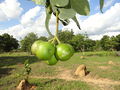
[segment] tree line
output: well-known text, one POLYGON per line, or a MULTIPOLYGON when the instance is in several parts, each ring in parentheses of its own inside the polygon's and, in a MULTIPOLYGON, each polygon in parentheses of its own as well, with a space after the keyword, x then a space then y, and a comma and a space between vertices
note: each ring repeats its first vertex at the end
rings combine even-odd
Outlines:
POLYGON ((6 33, 1 35, 0 36, 0 52, 8 52, 12 50, 15 50, 19 48, 19 44, 17 39, 13 38, 14 37, 6 33))
MULTIPOLYGON (((67 43, 72 45, 76 52, 83 51, 98 51, 103 50, 108 51, 113 50, 120 51, 120 34, 116 36, 108 37, 110 36, 105 35, 100 39, 102 40, 95 40, 89 39, 87 34, 83 35, 84 34, 77 34, 76 36, 72 30, 70 31, 67 30, 63 31, 60 30, 58 34, 58 36, 61 42, 63 43, 67 43)), ((39 40, 47 41, 51 38, 43 36, 39 37, 34 33, 33 32, 28 34, 23 38, 23 39, 18 42, 18 40, 14 38, 10 35, 6 33, 2 35, 0 35, 0 52, 8 52, 12 50, 19 49, 21 51, 30 52, 31 45, 32 45, 34 41, 39 40)))
POLYGON ((75 51, 98 51, 103 50, 108 51, 113 50, 120 51, 120 34, 116 36, 108 37, 110 36, 105 35, 100 39, 102 40, 95 40, 89 39, 87 34, 80 34, 74 35, 73 31, 72 30, 70 31, 66 31, 68 30, 62 32, 61 30, 58 35, 58 36, 61 42, 62 41, 64 43, 68 43, 72 45, 74 47, 75 51))

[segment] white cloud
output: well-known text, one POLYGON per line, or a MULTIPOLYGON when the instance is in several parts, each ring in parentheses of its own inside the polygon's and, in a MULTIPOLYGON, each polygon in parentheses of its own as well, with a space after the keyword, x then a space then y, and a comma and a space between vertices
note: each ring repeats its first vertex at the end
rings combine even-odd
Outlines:
POLYGON ((7 17, 1 9, 0 10, 0 21, 8 20, 7 19, 7 17))
POLYGON ((22 25, 17 25, 15 26, 14 26, 4 30, 0 30, 0 34, 6 33, 10 33, 9 34, 14 36, 15 38, 19 38, 17 37, 21 34, 21 30, 23 30, 24 29, 22 25))
POLYGON ((89 38, 95 40, 99 40, 105 35, 107 35, 111 37, 111 36, 115 36, 119 34, 120 34, 120 32, 110 32, 106 33, 98 35, 93 35, 89 36, 89 38))
POLYGON ((0 3, 0 21, 3 21, 9 19, 18 17, 21 13, 23 9, 20 7, 20 3, 16 0, 5 0, 4 2, 0 3))
POLYGON ((115 0, 106 0, 108 1, 105 0, 104 8, 107 8, 112 5, 115 0))
POLYGON ((32 23, 34 18, 38 15, 39 15, 41 8, 38 6, 35 7, 26 12, 21 18, 21 23, 23 24, 27 24, 32 23))
MULTIPOLYGON (((32 20, 28 20, 28 21, 25 26, 24 24, 19 24, 17 25, 4 30, 0 30, 0 34, 6 33, 10 33, 8 34, 12 35, 19 40, 28 34, 28 33, 33 32, 37 34, 39 36, 49 36, 46 30, 45 25, 45 19, 46 15, 44 10, 38 13, 41 15, 33 22, 30 21, 32 20)), ((52 17, 50 21, 50 29, 53 34, 54 34, 55 28, 55 17, 52 17)), ((34 14, 32 18, 35 18, 33 17, 37 15, 35 15, 34 14)), ((37 10, 35 9, 33 10, 36 10, 32 12, 34 12, 37 10)), ((29 9, 28 13, 30 11, 29 9)))
MULTIPOLYGON (((99 13, 97 13, 88 17, 88 18, 82 21, 79 21, 82 29, 81 31, 78 29, 74 22, 71 22, 70 25, 63 27, 63 29, 68 28, 73 29, 76 35, 78 33, 83 33, 87 32, 91 37, 93 36, 96 36, 105 35, 103 34, 108 33, 109 36, 111 32, 112 33, 116 32, 118 35, 120 31, 120 11, 119 13, 120 9, 120 3, 117 3, 108 10, 104 13, 103 14, 99 13)), ((99 39, 99 37, 94 38, 94 37, 92 38, 95 39, 99 39)))
MULTIPOLYGON (((79 30, 76 25, 72 20, 68 26, 64 26, 63 29, 67 28, 72 29, 74 30, 75 34, 79 33, 83 33, 87 32, 87 34, 91 37, 89 38, 95 39, 93 40, 99 39, 104 35, 108 35, 110 36, 120 34, 120 3, 117 3, 108 10, 102 14, 101 13, 97 13, 88 17, 89 18, 83 19, 85 20, 80 20, 79 17, 81 17, 77 15, 77 17, 79 20, 82 30, 79 30)), ((4 30, 0 30, 0 34, 4 33, 8 33, 12 35, 16 38, 18 39, 22 38, 27 34, 31 32, 38 34, 38 36, 48 36, 48 34, 45 27, 45 18, 46 16, 45 11, 44 9, 40 9, 38 6, 32 9, 31 9, 27 12, 21 17, 21 23, 17 25, 4 30), (34 14, 30 13, 33 12, 34 12, 34 14), (35 19, 36 18, 38 19, 35 19)), ((53 34, 55 31, 55 17, 52 17, 50 21, 50 29, 53 34)), ((1 13, 0 15, 2 15, 1 13)))

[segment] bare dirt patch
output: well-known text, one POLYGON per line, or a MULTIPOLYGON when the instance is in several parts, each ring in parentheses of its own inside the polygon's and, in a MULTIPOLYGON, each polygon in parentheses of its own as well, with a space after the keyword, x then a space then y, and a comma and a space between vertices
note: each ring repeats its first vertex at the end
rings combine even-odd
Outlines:
POLYGON ((116 65, 116 63, 110 60, 109 62, 108 60, 108 64, 112 65, 116 65))
POLYGON ((103 70, 106 70, 112 68, 109 66, 99 66, 97 67, 103 70))
POLYGON ((36 88, 36 86, 29 84, 29 82, 25 80, 21 80, 21 81, 17 87, 16 90, 35 90, 36 88))
MULTIPOLYGON (((90 76, 93 75, 91 73, 84 77, 75 76, 74 73, 74 71, 69 69, 65 69, 59 68, 60 72, 61 73, 57 73, 59 74, 55 76, 50 77, 52 76, 46 76, 48 77, 44 76, 31 76, 31 78, 37 78, 52 79, 61 79, 69 81, 83 81, 89 84, 92 84, 94 86, 95 85, 99 87, 100 89, 97 90, 114 90, 113 86, 116 85, 120 85, 120 81, 114 81, 109 79, 103 78, 101 78, 98 76, 97 75, 93 77, 94 76, 90 76)), ((108 67, 102 67, 102 69, 108 69, 108 67)))
POLYGON ((58 79, 62 79, 72 81, 73 80, 77 81, 82 80, 80 81, 90 82, 96 84, 105 84, 116 85, 120 85, 120 81, 114 81, 109 79, 103 78, 98 77, 100 78, 97 77, 96 79, 96 75, 94 78, 92 75, 92 77, 89 75, 88 75, 84 77, 76 77, 73 72, 74 71, 67 69, 65 69, 58 74, 59 75, 54 76, 50 77, 52 76, 31 76, 31 78, 42 78, 55 79, 55 78, 58 79))

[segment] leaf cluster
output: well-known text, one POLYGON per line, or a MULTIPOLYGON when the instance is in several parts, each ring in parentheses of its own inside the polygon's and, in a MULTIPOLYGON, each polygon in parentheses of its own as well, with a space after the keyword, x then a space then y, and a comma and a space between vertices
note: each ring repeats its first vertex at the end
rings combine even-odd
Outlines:
MULTIPOLYGON (((63 25, 68 25, 70 21, 68 20, 71 19, 75 22, 79 29, 80 29, 80 26, 78 21, 76 17, 76 14, 82 15, 86 16, 89 15, 90 11, 90 5, 88 0, 31 0, 33 1, 37 4, 40 5, 44 5, 46 8, 46 18, 45 25, 48 32, 51 36, 52 36, 52 35, 49 29, 49 21, 51 17, 51 16, 53 13, 56 17, 56 13, 57 11, 59 15, 58 16, 59 20, 61 21, 63 25)), ((102 9, 104 4, 104 0, 100 0, 100 10, 102 13, 102 9)))
POLYGON ((26 75, 29 75, 31 72, 31 68, 29 62, 29 60, 26 60, 24 64, 25 72, 26 75))

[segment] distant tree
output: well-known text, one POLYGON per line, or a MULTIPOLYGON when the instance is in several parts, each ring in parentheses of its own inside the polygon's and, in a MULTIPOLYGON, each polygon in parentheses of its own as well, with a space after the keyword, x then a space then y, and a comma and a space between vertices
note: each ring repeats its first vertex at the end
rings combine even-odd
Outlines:
POLYGON ((48 41, 47 37, 43 36, 42 36, 38 39, 44 41, 48 41))
POLYGON ((71 31, 66 30, 64 31, 59 31, 58 33, 58 37, 61 42, 65 43, 69 43, 70 39, 71 41, 74 35, 74 33, 71 29, 71 31))
POLYGON ((0 52, 4 51, 4 47, 3 38, 0 34, 0 52))
POLYGON ((27 34, 20 42, 22 52, 23 51, 31 52, 29 51, 31 51, 31 47, 34 41, 38 40, 38 39, 37 35, 32 32, 32 33, 27 34))
POLYGON ((74 47, 75 51, 83 51, 84 46, 85 36, 80 34, 76 34, 78 35, 73 36, 72 40, 70 40, 70 44, 74 47))
POLYGON ((96 40, 95 42, 94 51, 98 51, 102 50, 101 44, 100 40, 96 40))
POLYGON ((114 36, 113 35, 110 39, 110 45, 112 50, 117 50, 118 45, 117 38, 114 36))
POLYGON ((90 39, 86 39, 84 42, 84 50, 87 51, 93 51, 96 44, 96 42, 95 41, 90 39))
POLYGON ((0 36, 0 51, 3 51, 8 52, 14 49, 17 49, 19 47, 18 40, 17 41, 14 37, 13 39, 13 36, 10 36, 10 35, 6 33, 0 36))
POLYGON ((115 40, 117 44, 116 43, 115 49, 118 51, 120 51, 120 34, 116 36, 116 40, 115 40))
POLYGON ((110 37, 106 35, 104 35, 100 42, 101 42, 101 46, 103 49, 104 50, 112 50, 113 48, 113 43, 111 41, 110 37))

